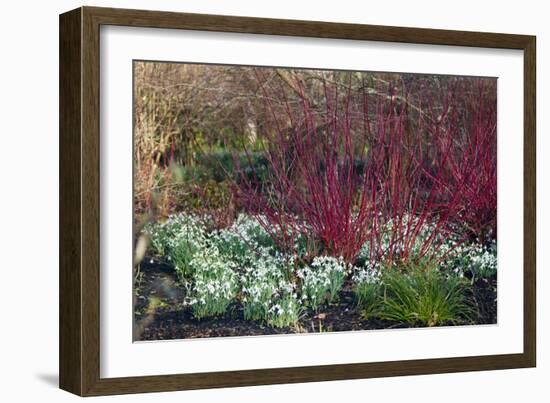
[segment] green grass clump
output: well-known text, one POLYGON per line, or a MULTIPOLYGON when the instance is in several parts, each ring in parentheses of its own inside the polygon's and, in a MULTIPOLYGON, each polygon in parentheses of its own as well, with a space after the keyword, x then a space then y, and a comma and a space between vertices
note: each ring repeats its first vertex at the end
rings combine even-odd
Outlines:
POLYGON ((433 326, 465 324, 473 322, 477 316, 477 312, 473 305, 468 301, 468 296, 471 292, 471 286, 467 280, 459 276, 445 275, 432 266, 419 266, 399 269, 393 268, 387 269, 378 283, 358 285, 355 290, 358 300, 364 316, 403 323, 415 326, 433 326))
POLYGON ((382 307, 381 287, 379 284, 367 283, 356 283, 353 289, 358 307, 361 311, 362 316, 366 319, 377 317, 381 311, 382 307))

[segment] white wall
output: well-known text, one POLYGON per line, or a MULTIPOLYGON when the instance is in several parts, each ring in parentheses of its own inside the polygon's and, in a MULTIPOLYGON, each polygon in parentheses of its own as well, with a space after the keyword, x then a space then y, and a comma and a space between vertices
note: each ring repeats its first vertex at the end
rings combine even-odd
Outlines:
MULTIPOLYGON (((81 5, 79 1, 34 2, 21 0, 4 3, 2 9, 0 79, 0 184, 2 190, 0 200, 0 324, 0 377, 2 384, 0 395, 6 402, 29 401, 63 402, 77 400, 73 396, 57 389, 58 217, 58 14, 81 5)), ((550 279, 545 270, 550 258, 548 250, 550 214, 541 208, 549 201, 550 189, 544 178, 550 167, 550 159, 542 159, 550 150, 550 140, 542 134, 550 131, 550 118, 542 112, 550 108, 549 77, 544 73, 550 71, 550 29, 543 1, 525 0, 520 2, 465 0, 451 2, 398 0, 369 2, 350 0, 301 2, 296 0, 258 1, 216 0, 177 1, 159 0, 123 0, 118 2, 94 1, 86 5, 93 5, 282 18, 323 20, 327 21, 532 34, 537 35, 538 57, 538 232, 538 368, 534 369, 439 375, 186 392, 102 398, 102 401, 132 402, 175 401, 235 402, 336 401, 344 399, 365 400, 441 402, 488 401, 515 402, 519 401, 544 402, 549 400, 550 353, 549 348, 550 318, 545 310, 550 301, 550 279)))

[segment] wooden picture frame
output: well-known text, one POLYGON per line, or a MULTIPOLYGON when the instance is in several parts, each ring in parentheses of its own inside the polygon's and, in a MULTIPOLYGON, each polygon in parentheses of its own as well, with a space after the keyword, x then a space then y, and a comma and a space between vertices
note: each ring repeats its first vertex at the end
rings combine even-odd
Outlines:
POLYGON ((256 385, 320 381, 532 367, 536 366, 536 312, 535 308, 536 228, 536 150, 535 146, 536 76, 536 42, 534 36, 319 22, 286 20, 86 7, 82 7, 60 15, 60 307, 60 388, 82 396, 102 395, 256 385), (103 24, 126 26, 311 37, 523 50, 524 54, 524 151, 524 246, 524 302, 523 353, 496 355, 282 368, 118 378, 100 378, 100 369, 99 251, 100 245, 100 173, 99 120, 100 28, 103 24))

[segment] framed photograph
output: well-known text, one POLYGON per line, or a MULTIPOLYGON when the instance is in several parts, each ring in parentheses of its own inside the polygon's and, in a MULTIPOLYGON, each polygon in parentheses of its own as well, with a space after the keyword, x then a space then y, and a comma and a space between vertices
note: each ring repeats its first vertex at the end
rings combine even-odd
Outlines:
POLYGON ((536 192, 535 151, 535 36, 83 7, 60 15, 60 388, 84 396, 532 367, 536 364, 535 283, 536 192))

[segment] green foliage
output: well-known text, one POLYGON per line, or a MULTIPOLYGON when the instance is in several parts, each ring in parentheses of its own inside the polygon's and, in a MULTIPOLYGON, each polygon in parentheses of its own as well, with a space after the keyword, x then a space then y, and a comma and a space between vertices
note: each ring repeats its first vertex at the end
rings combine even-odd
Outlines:
POLYGON ((372 283, 358 283, 353 286, 353 291, 355 295, 358 308, 361 310, 362 316, 366 319, 377 316, 377 314, 381 312, 382 306, 382 299, 380 293, 380 285, 372 283))
MULTIPOLYGON (((447 276, 430 266, 406 268, 406 271, 390 269, 383 275, 381 283, 375 286, 369 293, 378 293, 380 304, 376 304, 366 313, 372 317, 413 325, 432 326, 451 324, 460 324, 471 323, 477 315, 475 308, 468 302, 467 296, 471 291, 469 283, 463 278, 456 276, 447 276)), ((363 297, 374 299, 373 295, 367 294, 363 297)))
POLYGON ((268 172, 268 162, 265 156, 258 152, 245 153, 243 152, 237 153, 229 151, 220 151, 216 152, 205 153, 197 156, 197 165, 201 167, 206 173, 207 171, 210 178, 218 182, 226 181, 229 178, 238 179, 239 171, 242 170, 246 173, 248 179, 252 179, 252 175, 255 175, 256 179, 263 183, 266 180, 268 172))

